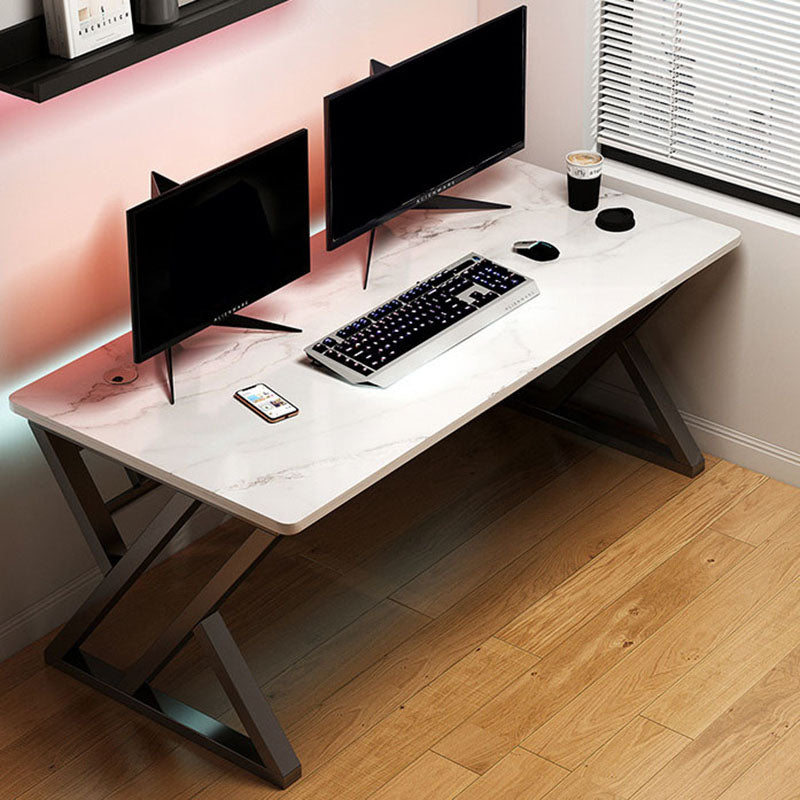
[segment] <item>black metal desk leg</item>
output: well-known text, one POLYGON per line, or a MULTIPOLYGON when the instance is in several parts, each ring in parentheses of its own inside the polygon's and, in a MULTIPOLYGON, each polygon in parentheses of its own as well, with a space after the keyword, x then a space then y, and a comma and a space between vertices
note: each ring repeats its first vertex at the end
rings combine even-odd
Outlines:
POLYGON ((675 467, 683 467, 686 474, 694 476, 703 470, 704 464, 703 455, 685 424, 650 360, 636 337, 631 336, 621 342, 617 352, 627 372, 655 423, 657 429, 667 445, 674 460, 675 467))
POLYGON ((301 776, 300 763, 218 611, 224 601, 282 538, 255 529, 167 628, 125 672, 84 651, 81 646, 199 508, 202 503, 176 493, 126 551, 107 503, 103 501, 81 456, 81 447, 35 425, 30 425, 79 524, 106 576, 44 651, 48 663, 218 755, 284 789, 301 776), (151 681, 194 633, 249 735, 245 735, 149 685, 151 681))
POLYGON ((45 657, 48 663, 55 664, 75 649, 80 647, 137 579, 147 568, 202 504, 199 502, 176 494, 143 531, 126 554, 121 558, 47 647, 45 657))
POLYGON ((81 456, 81 447, 42 428, 31 422, 30 427, 77 522, 102 572, 106 574, 127 549, 109 510, 102 498, 81 456))
POLYGON ((131 486, 112 499, 106 501, 106 506, 112 514, 133 502, 161 485, 155 481, 145 477, 126 467, 125 471, 131 484, 131 486))
POLYGON ((152 681, 188 640, 197 626, 207 617, 217 611, 224 601, 265 555, 278 544, 280 537, 274 537, 256 529, 139 659, 128 670, 119 684, 122 690, 133 694, 144 684, 152 681))
POLYGON ((622 322, 575 355, 570 368, 553 386, 543 389, 538 379, 510 397, 508 405, 569 430, 691 477, 701 473, 704 467, 704 457, 636 336, 636 331, 668 297, 669 293, 622 322), (648 431, 617 420, 608 413, 589 410, 572 401, 572 397, 613 354, 619 357, 636 390, 654 422, 655 431, 648 431))
POLYGON ((215 612, 200 623, 194 633, 212 664, 216 674, 247 732, 266 770, 271 774, 273 782, 284 788, 300 777, 301 771, 300 763, 262 691, 254 679, 219 612, 215 612))

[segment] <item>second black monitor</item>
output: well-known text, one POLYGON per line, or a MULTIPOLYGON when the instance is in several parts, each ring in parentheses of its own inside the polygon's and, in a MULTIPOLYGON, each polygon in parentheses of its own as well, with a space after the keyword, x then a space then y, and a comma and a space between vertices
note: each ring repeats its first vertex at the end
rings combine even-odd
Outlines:
POLYGON ((309 229, 308 138, 306 130, 301 130, 208 172, 128 211, 128 230, 134 360, 139 363, 208 326, 223 322, 236 312, 310 271, 309 229))
POLYGON ((522 6, 325 98, 326 188, 327 246, 331 250, 523 148, 525 136, 526 7, 522 6))

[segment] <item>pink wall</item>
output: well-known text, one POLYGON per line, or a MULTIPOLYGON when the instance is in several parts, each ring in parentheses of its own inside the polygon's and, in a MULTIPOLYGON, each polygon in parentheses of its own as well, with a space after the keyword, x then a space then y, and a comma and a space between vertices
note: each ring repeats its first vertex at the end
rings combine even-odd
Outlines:
MULTIPOLYGON (((322 166, 322 96, 366 74, 370 56, 393 62, 476 24, 478 0, 290 0, 285 4, 40 106, 0 94, 0 396, 128 326, 127 261, 123 211, 147 198, 151 168, 182 181, 302 126, 310 128, 313 219, 319 224, 323 217, 322 166)), ((0 408, 0 506, 3 518, 0 557, 0 660, 64 621, 97 578, 93 562, 23 419, 10 414, 4 402, 0 408)), ((108 467, 98 476, 107 482, 121 479, 108 467)))
POLYGON ((291 0, 283 5, 39 106, 7 95, 0 97, 0 380, 60 354, 91 333, 125 321, 128 305, 124 210, 147 198, 149 170, 154 169, 181 181, 299 127, 310 129, 313 220, 321 224, 324 206, 322 183, 322 95, 365 75, 371 55, 391 63, 476 23, 477 1, 439 0, 434 4, 420 0, 291 0))

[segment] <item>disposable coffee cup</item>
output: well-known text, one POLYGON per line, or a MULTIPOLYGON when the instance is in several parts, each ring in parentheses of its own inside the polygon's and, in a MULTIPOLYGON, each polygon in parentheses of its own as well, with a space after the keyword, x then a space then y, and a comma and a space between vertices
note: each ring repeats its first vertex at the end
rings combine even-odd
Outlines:
POLYGON ((568 204, 571 209, 582 211, 588 211, 596 209, 598 205, 603 161, 603 156, 596 152, 584 150, 569 152, 566 157, 568 193, 568 204))

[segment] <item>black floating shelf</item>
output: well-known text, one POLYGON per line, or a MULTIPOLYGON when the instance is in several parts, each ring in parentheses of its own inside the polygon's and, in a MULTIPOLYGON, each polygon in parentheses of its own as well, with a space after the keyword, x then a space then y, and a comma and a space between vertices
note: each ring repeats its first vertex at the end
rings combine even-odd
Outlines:
POLYGON ((137 29, 132 36, 88 54, 70 60, 50 55, 48 51, 44 19, 40 16, 0 32, 0 90, 37 102, 42 102, 74 89, 281 3, 287 0, 196 0, 181 9, 180 19, 168 27, 148 29, 137 29))

